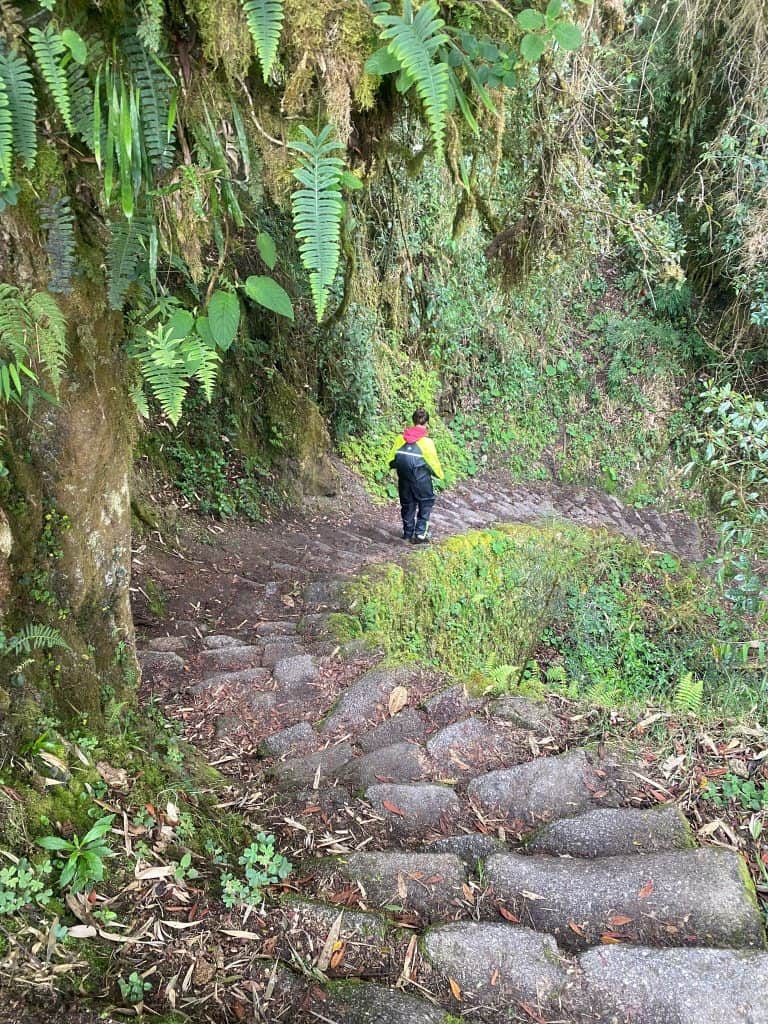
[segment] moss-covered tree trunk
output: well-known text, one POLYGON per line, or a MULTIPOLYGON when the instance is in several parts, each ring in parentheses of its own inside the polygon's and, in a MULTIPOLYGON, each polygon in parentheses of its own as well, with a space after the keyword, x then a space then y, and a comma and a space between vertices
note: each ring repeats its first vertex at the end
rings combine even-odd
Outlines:
MULTIPOLYGON (((9 474, 0 483, 0 611, 7 636, 31 622, 52 625, 62 634, 68 647, 39 652, 21 673, 11 673, 8 658, 3 677, 8 676, 5 729, 0 721, 0 745, 3 732, 20 739, 43 709, 65 718, 87 715, 89 728, 100 728, 106 699, 123 695, 135 675, 132 623, 129 604, 130 552, 130 503, 129 488, 133 428, 125 361, 121 353, 122 317, 109 311, 102 282, 81 279, 73 294, 58 300, 67 320, 70 357, 57 404, 37 401, 29 417, 20 408, 9 411, 1 453, 9 474)), ((7 283, 43 289, 44 254, 20 222, 6 217, 0 231, 0 275, 7 283)))

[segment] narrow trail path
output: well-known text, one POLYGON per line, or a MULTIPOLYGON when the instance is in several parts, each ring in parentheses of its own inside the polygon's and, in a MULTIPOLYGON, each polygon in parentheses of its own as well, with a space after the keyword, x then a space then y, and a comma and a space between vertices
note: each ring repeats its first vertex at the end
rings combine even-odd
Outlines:
MULTIPOLYGON (((412 549, 398 541, 397 510, 375 510, 353 489, 339 512, 293 517, 267 527, 229 532, 153 563, 161 581, 188 580, 171 598, 173 619, 163 636, 145 636, 141 658, 145 683, 217 768, 243 782, 243 804, 257 809, 294 865, 291 891, 276 899, 256 927, 261 955, 276 962, 269 991, 259 996, 256 1020, 399 1024, 446 1024, 457 1019, 585 1024, 768 1024, 768 956, 762 922, 740 857, 728 849, 698 848, 676 806, 651 807, 631 761, 618 753, 576 744, 557 702, 538 704, 520 697, 472 698, 436 673, 414 666, 390 667, 354 642, 340 647, 327 634, 328 613, 343 606, 343 582, 373 563, 407 558, 412 549)), ((614 498, 586 489, 520 485, 490 477, 466 483, 439 499, 434 519, 438 538, 497 523, 559 518, 586 525, 601 525, 687 559, 701 558, 703 541, 695 524, 682 516, 629 508, 614 498)))

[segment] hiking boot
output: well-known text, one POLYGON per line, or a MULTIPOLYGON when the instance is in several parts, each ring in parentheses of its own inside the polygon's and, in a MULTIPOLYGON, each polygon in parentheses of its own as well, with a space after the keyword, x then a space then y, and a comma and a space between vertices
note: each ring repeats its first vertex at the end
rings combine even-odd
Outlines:
POLYGON ((426 534, 422 535, 417 534, 411 539, 411 543, 421 545, 430 543, 429 537, 426 534))

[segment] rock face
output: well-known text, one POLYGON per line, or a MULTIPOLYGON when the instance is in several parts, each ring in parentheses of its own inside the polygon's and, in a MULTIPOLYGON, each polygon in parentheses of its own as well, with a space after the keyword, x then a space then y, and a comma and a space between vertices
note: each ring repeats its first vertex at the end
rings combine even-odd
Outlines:
POLYGON ((591 858, 687 849, 695 845, 686 819, 678 807, 669 806, 663 808, 647 810, 621 808, 613 809, 597 809, 578 816, 553 822, 542 829, 525 848, 530 852, 591 858))

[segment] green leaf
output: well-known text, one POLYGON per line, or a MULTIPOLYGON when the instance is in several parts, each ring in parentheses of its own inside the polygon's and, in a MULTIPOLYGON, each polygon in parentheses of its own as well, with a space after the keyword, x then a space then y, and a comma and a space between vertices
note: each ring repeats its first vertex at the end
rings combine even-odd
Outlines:
POLYGON ((561 48, 567 51, 572 51, 577 50, 582 46, 583 40, 583 34, 580 26, 568 21, 562 21, 555 25, 553 32, 555 38, 561 48))
POLYGON ((227 351, 231 346, 237 334, 240 320, 240 306, 236 295, 230 292, 215 289, 210 299, 207 308, 208 323, 211 334, 217 347, 223 351, 227 351))
POLYGON ((170 340, 175 341, 181 341, 188 337, 194 325, 194 318, 191 313, 186 310, 181 309, 175 311, 168 321, 166 327, 170 340))
POLYGON ((563 4, 561 0, 549 0, 545 12, 547 19, 555 19, 559 17, 562 11, 563 4))
POLYGON ((266 82, 277 54, 284 15, 283 0, 243 0, 242 6, 261 66, 264 80, 266 82))
POLYGON ((545 18, 540 12, 531 8, 527 8, 517 14, 517 21, 520 28, 527 32, 532 32, 542 28, 545 23, 545 18))
POLYGON ((95 823, 82 839, 81 843, 81 847, 101 838, 110 831, 115 817, 114 813, 102 817, 95 823))
POLYGON ((292 303, 288 294, 280 285, 271 278, 264 276, 250 276, 245 283, 245 291, 249 298, 266 308, 289 319, 294 320, 294 312, 292 303))
POLYGON ((343 187, 355 191, 360 190, 364 187, 362 181, 352 172, 346 170, 341 173, 340 182, 343 187))
POLYGON ((87 58, 87 48, 85 42, 79 34, 70 28, 67 28, 62 31, 61 36, 62 40, 71 53, 74 60, 81 65, 85 65, 87 58))
POLYGON ((199 316, 195 322, 195 329, 200 339, 211 348, 215 348, 216 344, 208 320, 207 316, 199 316))
POLYGON ((546 49, 547 41, 544 36, 535 34, 528 34, 523 37, 520 44, 520 52, 524 59, 530 63, 535 63, 539 61, 546 49))
POLYGON ((400 69, 400 63, 397 57, 390 51, 389 46, 385 46, 374 52, 368 59, 365 64, 364 69, 365 73, 371 75, 384 76, 395 72, 400 69))
POLYGON ((65 865, 59 879, 59 885, 61 888, 65 888, 73 878, 78 870, 78 859, 76 856, 72 856, 65 865))
POLYGON ((277 261, 277 252, 275 243, 271 236, 265 232, 261 232, 257 238, 257 247, 261 258, 270 270, 274 269, 277 261))
POLYGON ((47 836, 37 840, 37 845, 44 849, 54 851, 71 851, 73 848, 72 843, 60 837, 52 836, 47 836))
MULTIPOLYGON (((36 118, 37 101, 33 86, 31 69, 21 54, 0 53, 0 90, 4 82, 11 116, 14 153, 22 159, 26 167, 34 166, 37 149, 36 118)), ((0 126, 0 167, 3 165, 3 130, 0 126)), ((0 125, 2 124, 2 110, 0 110, 0 125)))

